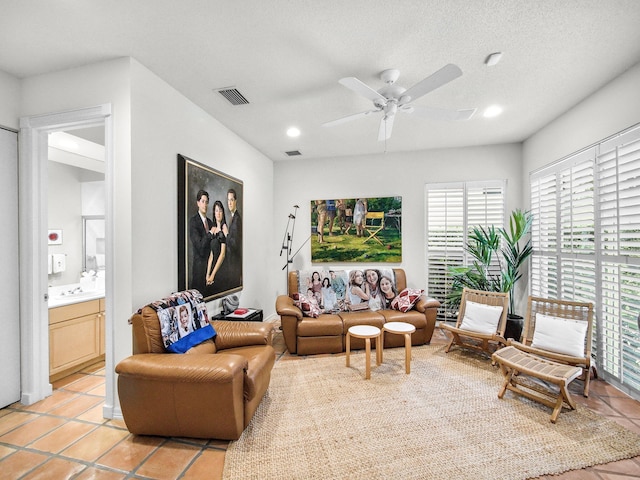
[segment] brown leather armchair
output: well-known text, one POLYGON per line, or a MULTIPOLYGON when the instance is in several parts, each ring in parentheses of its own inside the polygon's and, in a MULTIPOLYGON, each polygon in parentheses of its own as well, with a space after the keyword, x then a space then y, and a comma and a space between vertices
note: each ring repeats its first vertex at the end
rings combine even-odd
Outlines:
POLYGON ((133 355, 121 361, 115 368, 118 375, 118 394, 125 423, 130 432, 134 434, 231 440, 238 439, 252 418, 269 385, 271 371, 275 362, 275 352, 272 346, 273 327, 269 324, 253 322, 211 321, 217 336, 192 348, 186 354, 171 354, 164 349, 157 312, 148 306, 132 316, 133 336, 133 355))

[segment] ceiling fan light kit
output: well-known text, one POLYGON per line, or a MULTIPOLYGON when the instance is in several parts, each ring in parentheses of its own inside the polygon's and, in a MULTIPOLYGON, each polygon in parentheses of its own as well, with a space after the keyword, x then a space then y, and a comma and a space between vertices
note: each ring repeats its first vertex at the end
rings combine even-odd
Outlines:
POLYGON ((420 117, 436 120, 442 120, 457 121, 470 119, 477 109, 452 110, 415 105, 410 103, 461 76, 463 71, 455 65, 449 64, 407 89, 396 84, 401 72, 396 69, 388 69, 381 72, 380 78, 386 84, 377 91, 367 85, 355 77, 347 77, 340 79, 339 83, 365 98, 373 102, 374 109, 346 116, 323 124, 323 126, 333 126, 364 117, 372 113, 382 112, 384 114, 379 126, 378 141, 384 141, 390 138, 392 131, 395 115, 398 111, 408 114, 415 114, 420 117))

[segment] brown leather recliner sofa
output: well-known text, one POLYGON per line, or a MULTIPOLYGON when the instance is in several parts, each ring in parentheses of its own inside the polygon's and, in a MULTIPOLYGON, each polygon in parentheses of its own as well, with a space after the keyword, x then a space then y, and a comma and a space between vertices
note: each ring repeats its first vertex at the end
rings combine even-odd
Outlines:
MULTIPOLYGON (((412 345, 421 345, 430 343, 436 322, 437 309, 442 305, 437 300, 423 295, 410 311, 404 312, 386 309, 374 311, 370 310, 352 312, 324 313, 316 318, 305 316, 295 304, 291 295, 299 291, 298 271, 291 271, 288 278, 288 295, 278 295, 276 302, 276 311, 280 315, 283 334, 288 351, 293 354, 303 355, 325 353, 339 353, 345 351, 345 336, 350 327, 356 325, 371 325, 380 328, 387 322, 405 322, 414 325, 416 330, 412 335, 412 345)), ((404 346, 404 336, 385 333, 384 347, 395 347, 404 346)), ((401 291, 407 287, 406 277, 403 269, 393 269, 397 291, 401 291)), ((351 338, 351 349, 365 349, 365 340, 357 338, 351 338)))
POLYGON ((269 385, 271 372, 275 362, 275 352, 272 346, 273 326, 267 323, 220 321, 210 321, 218 335, 181 354, 168 353, 164 346, 158 316, 155 310, 148 306, 132 316, 133 338, 133 355, 121 361, 115 368, 118 375, 118 392, 124 420, 129 431, 134 434, 231 440, 238 439, 252 418, 269 385))

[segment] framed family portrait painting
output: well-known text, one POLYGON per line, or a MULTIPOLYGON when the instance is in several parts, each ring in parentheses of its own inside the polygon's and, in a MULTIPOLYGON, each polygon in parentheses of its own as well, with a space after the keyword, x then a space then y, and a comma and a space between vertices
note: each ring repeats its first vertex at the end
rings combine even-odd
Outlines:
POLYGON ((241 290, 243 285, 242 259, 243 259, 242 213, 243 203, 243 182, 178 153, 178 290, 193 289, 199 290, 206 302, 241 290))

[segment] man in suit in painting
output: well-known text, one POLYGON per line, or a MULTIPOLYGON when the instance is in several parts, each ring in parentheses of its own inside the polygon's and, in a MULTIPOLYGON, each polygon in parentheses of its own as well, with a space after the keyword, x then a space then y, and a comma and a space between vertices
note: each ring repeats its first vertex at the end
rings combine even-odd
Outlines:
POLYGON ((188 287, 190 289, 196 289, 205 296, 207 262, 210 251, 210 243, 212 238, 211 229, 214 223, 206 215, 209 202, 209 193, 203 190, 199 190, 197 194, 196 200, 198 211, 189 219, 189 236, 192 247, 192 265, 190 281, 188 287))
POLYGON ((237 195, 235 190, 232 188, 227 191, 227 203, 230 213, 230 218, 228 218, 228 226, 229 232, 227 236, 226 247, 226 254, 229 261, 229 275, 230 287, 236 287, 242 285, 242 220, 239 212, 237 209, 237 195))

